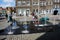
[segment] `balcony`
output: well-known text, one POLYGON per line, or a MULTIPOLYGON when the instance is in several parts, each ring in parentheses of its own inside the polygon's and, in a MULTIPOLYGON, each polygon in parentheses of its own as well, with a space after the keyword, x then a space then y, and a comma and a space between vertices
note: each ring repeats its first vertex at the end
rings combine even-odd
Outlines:
POLYGON ((30 6, 30 1, 18 1, 17 4, 18 7, 25 6, 30 6))
POLYGON ((60 0, 53 0, 53 3, 55 3, 59 4, 60 2, 60 0))
POLYGON ((41 7, 45 6, 43 7, 47 6, 47 2, 45 1, 40 1, 39 4, 41 7))
POLYGON ((34 6, 38 6, 39 5, 38 2, 33 2, 32 6, 33 5, 34 6))
POLYGON ((43 7, 47 6, 46 3, 47 2, 43 2, 39 4, 41 5, 40 6, 42 7, 45 6, 43 7))
POLYGON ((51 1, 46 3, 48 4, 46 5, 53 5, 53 2, 51 1))
POLYGON ((44 7, 47 5, 41 4, 40 5, 41 7, 45 6, 44 7))
POLYGON ((47 1, 45 0, 39 0, 42 1, 47 1))

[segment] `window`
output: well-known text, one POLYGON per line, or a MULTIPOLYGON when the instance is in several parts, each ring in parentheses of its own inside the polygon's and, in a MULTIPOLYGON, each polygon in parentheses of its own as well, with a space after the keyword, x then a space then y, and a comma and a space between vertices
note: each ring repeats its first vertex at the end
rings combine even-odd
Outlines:
POLYGON ((43 4, 43 2, 40 2, 40 6, 44 5, 43 4))
POLYGON ((59 2, 59 0, 56 1, 59 2))
POLYGON ((18 9, 18 15, 22 14, 21 13, 21 9, 18 9))
POLYGON ((42 14, 46 14, 46 10, 42 10, 42 14))
POLYGON ((49 11, 51 10, 48 10, 48 15, 50 12, 49 11))
POLYGON ((45 11, 48 12, 48 9, 45 11))
POLYGON ((55 2, 60 2, 60 0, 52 0, 55 2))
POLYGON ((51 8, 51 13, 52 15, 53 11, 51 8))
POLYGON ((38 9, 33 9, 33 12, 37 12, 38 14, 38 9))
POLYGON ((44 2, 40 2, 40 6, 46 6, 46 2, 42 1, 44 2))
POLYGON ((22 5, 26 5, 26 1, 22 1, 22 5))
POLYGON ((50 12, 50 10, 48 9, 46 11, 48 15, 50 12))
POLYGON ((36 9, 37 14, 38 13, 38 9, 36 9))
POLYGON ((18 15, 21 15, 19 14, 23 15, 25 12, 26 14, 25 9, 18 9, 18 15))
POLYGON ((47 4, 49 5, 53 5, 53 2, 48 2, 47 4))
POLYGON ((22 13, 24 13, 22 15, 26 16, 26 9, 22 9, 22 13))
POLYGON ((60 8, 59 4, 57 7, 58 8, 60 8))
POLYGON ((30 6, 30 1, 28 1, 26 2, 27 6, 30 6))
POLYGON ((45 0, 39 0, 42 1, 47 1, 45 0))
POLYGON ((17 6, 20 6, 21 5, 21 1, 18 1, 17 4, 17 6))
POLYGON ((57 2, 59 0, 54 0, 52 1, 57 2))
POLYGON ((54 8, 57 8, 57 6, 56 4, 54 8))
POLYGON ((42 13, 41 9, 39 12, 40 13, 42 13))
POLYGON ((53 5, 53 2, 50 2, 50 5, 53 5))
POLYGON ((38 12, 38 9, 33 9, 33 11, 37 16, 38 12))
POLYGON ((26 14, 29 15, 30 14, 30 10, 29 7, 26 11, 26 14))
POLYGON ((33 2, 33 5, 38 5, 38 2, 33 2))
POLYGON ((56 9, 60 8, 60 6, 58 5, 54 5, 53 8, 56 9))
POLYGON ((46 2, 44 2, 45 7, 46 6, 46 2))
POLYGON ((52 9, 48 9, 47 12, 48 14, 52 14, 52 9))
POLYGON ((26 10, 26 13, 29 13, 29 10, 26 10))
POLYGON ((49 10, 50 15, 51 14, 51 10, 49 10))
POLYGON ((33 9, 33 12, 35 12, 35 9, 33 9))
POLYGON ((29 8, 25 11, 28 13, 29 13, 30 9, 29 8))

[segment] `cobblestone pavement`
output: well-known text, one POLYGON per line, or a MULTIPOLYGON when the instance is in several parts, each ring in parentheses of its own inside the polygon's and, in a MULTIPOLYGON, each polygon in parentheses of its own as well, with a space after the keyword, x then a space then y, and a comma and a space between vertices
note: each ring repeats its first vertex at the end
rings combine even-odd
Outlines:
MULTIPOLYGON (((0 40, 2 39, 9 40, 35 40, 39 37, 45 34, 45 32, 43 33, 36 33, 30 34, 26 34, 14 35, 0 35, 0 40)), ((0 21, 0 29, 3 28, 5 28, 9 26, 11 24, 6 22, 8 21, 4 20, 2 21, 0 21)), ((51 18, 55 16, 49 16, 49 18, 53 19, 51 18)), ((53 22, 55 20, 51 21, 50 19, 50 22, 53 22)), ((59 17, 58 15, 57 18, 59 17)))
POLYGON ((3 29, 4 29, 10 25, 11 23, 10 21, 9 24, 5 18, 4 20, 0 20, 0 30, 3 29))
POLYGON ((0 39, 4 39, 5 37, 5 40, 35 40, 39 37, 45 34, 46 33, 35 33, 33 34, 26 34, 14 35, 10 35, 0 36, 0 39))

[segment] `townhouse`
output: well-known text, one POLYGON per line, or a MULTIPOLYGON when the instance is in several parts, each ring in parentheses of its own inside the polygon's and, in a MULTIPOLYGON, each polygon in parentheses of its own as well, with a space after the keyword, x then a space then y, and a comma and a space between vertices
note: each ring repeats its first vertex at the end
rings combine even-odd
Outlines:
POLYGON ((45 14, 45 13, 49 14, 53 14, 54 10, 56 10, 57 8, 59 14, 60 12, 59 13, 60 9, 60 0, 16 0, 16 9, 17 15, 21 15, 26 16, 26 14, 29 15, 33 12, 37 15, 40 14, 45 14))

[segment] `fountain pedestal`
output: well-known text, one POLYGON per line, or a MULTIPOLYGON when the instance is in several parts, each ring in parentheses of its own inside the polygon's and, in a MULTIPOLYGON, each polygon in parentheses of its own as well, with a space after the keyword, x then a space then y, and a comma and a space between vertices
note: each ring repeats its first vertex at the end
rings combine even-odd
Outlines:
POLYGON ((15 29, 20 28, 18 27, 16 22, 13 22, 12 25, 12 29, 15 29))
POLYGON ((23 30, 22 33, 29 33, 29 31, 27 30, 23 30))
POLYGON ((12 34, 14 33, 10 31, 9 33, 8 31, 8 34, 12 34))
POLYGON ((12 29, 18 29, 20 27, 15 26, 17 27, 13 26, 12 29))

